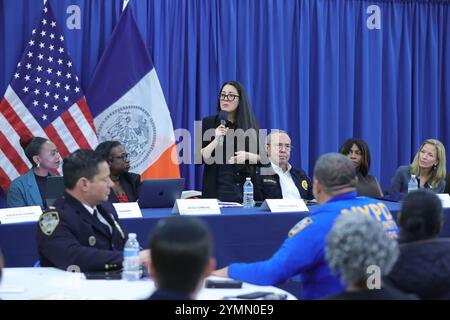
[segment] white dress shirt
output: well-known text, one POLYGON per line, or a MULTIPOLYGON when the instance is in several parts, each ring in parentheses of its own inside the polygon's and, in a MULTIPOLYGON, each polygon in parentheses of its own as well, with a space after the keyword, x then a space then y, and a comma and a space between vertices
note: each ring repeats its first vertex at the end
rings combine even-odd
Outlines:
POLYGON ((272 169, 273 169, 275 173, 279 176, 279 180, 281 188, 283 199, 301 199, 300 193, 292 178, 290 171, 292 167, 289 163, 288 168, 285 173, 282 169, 272 162, 271 163, 272 169))

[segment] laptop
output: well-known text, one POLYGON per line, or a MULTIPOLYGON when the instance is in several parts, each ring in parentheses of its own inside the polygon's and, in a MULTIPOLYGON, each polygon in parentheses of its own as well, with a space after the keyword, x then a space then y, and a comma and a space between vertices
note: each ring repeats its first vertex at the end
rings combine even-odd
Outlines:
POLYGON ((151 179, 143 180, 140 186, 139 191, 139 196, 138 203, 141 208, 172 208, 176 200, 180 198, 184 186, 185 178, 178 178, 176 179, 151 179))
POLYGON ((62 176, 48 176, 47 179, 46 189, 45 191, 44 198, 46 202, 47 207, 52 206, 57 198, 58 198, 64 193, 65 189, 63 178, 62 176))

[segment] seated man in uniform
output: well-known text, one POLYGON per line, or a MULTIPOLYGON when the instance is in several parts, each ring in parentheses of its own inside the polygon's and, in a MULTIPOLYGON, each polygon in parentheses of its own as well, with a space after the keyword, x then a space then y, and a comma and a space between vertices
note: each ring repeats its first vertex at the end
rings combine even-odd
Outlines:
POLYGON ((254 188, 255 200, 260 201, 267 199, 288 199, 288 198, 312 200, 313 198, 311 181, 304 170, 294 168, 289 164, 291 149, 291 140, 289 136, 285 131, 277 130, 267 136, 266 151, 270 161, 270 166, 258 167, 254 188))
POLYGON ((205 223, 196 218, 184 216, 179 216, 160 221, 152 234, 149 245, 151 253, 151 260, 149 268, 149 274, 154 278, 157 289, 149 298, 151 300, 190 300, 195 299, 197 292, 202 288, 204 278, 211 274, 215 267, 215 260, 212 256, 213 243, 211 234, 205 223))
POLYGON ((252 263, 235 263, 225 268, 215 271, 215 275, 229 277, 259 285, 273 285, 281 283, 297 275, 301 275, 302 293, 302 299, 316 299, 342 292, 346 289, 341 283, 339 277, 331 272, 327 263, 324 252, 326 236, 332 228, 335 219, 342 214, 348 214, 361 213, 380 222, 388 236, 395 239, 398 234, 398 228, 389 210, 383 202, 365 197, 358 197, 356 191, 357 177, 355 169, 352 163, 346 156, 335 153, 330 153, 319 158, 314 169, 313 188, 314 196, 321 205, 310 216, 303 219, 289 231, 288 237, 277 252, 268 260, 252 263))
MULTIPOLYGON (((37 236, 39 257, 42 267, 54 267, 66 270, 68 269, 85 272, 116 270, 122 268, 123 250, 126 240, 126 236, 118 221, 118 216, 112 204, 107 201, 113 183, 110 178, 109 165, 95 151, 80 149, 69 155, 63 162, 63 169, 65 192, 60 198, 55 201, 54 206, 45 211, 39 218, 37 236)), ((149 251, 141 251, 140 256, 141 262, 148 262, 149 251)))

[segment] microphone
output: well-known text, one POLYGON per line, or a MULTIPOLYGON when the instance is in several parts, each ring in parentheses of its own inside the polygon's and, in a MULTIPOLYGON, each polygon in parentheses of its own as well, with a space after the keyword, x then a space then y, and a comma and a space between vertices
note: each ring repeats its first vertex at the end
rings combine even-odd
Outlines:
MULTIPOLYGON (((228 112, 224 111, 220 111, 219 114, 220 124, 225 126, 226 122, 226 121, 228 118, 228 112)), ((219 146, 222 147, 223 145, 224 136, 220 136, 219 139, 219 146)))

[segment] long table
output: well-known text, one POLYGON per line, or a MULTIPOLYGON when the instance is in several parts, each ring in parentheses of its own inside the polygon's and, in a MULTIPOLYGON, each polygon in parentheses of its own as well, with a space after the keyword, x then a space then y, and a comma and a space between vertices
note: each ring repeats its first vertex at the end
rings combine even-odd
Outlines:
MULTIPOLYGON (((219 268, 236 261, 249 262, 267 259, 277 250, 286 237, 290 228, 307 215, 307 212, 272 213, 255 208, 248 209, 238 208, 222 208, 222 215, 206 215, 201 217, 211 228, 214 238, 214 252, 219 268)), ((37 222, 32 223, 21 223, 0 225, 0 247, 4 255, 6 267, 32 267, 38 259, 36 240, 37 222)), ((161 218, 165 218, 171 216, 171 209, 142 209, 143 218, 124 219, 120 221, 127 232, 135 232, 142 247, 146 248, 150 232, 161 218)), ((441 236, 450 237, 450 209, 446 209, 444 227, 441 236)), ((400 203, 385 202, 395 217, 400 209, 400 203)), ((316 206, 312 206, 308 209, 313 212, 316 206)))
MULTIPOLYGON (((138 300, 145 299, 150 296, 155 289, 154 282, 148 278, 137 281, 115 280, 86 280, 82 273, 72 273, 52 268, 6 268, 4 271, 3 280, 0 286, 0 299, 7 300, 87 300, 138 300)), ((275 287, 269 286, 258 286, 246 283, 244 283, 241 289, 214 289, 202 288, 197 296, 197 300, 220 300, 225 297, 234 297, 238 295, 259 291, 271 292, 277 294, 286 295, 288 300, 295 300, 295 297, 287 292, 275 287)), ((210 277, 207 279, 223 279, 216 277, 210 277)))

